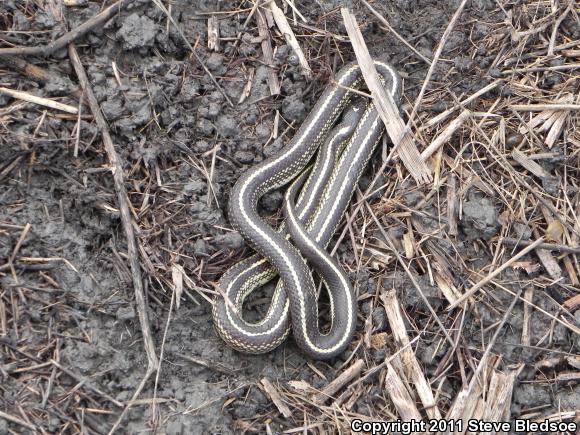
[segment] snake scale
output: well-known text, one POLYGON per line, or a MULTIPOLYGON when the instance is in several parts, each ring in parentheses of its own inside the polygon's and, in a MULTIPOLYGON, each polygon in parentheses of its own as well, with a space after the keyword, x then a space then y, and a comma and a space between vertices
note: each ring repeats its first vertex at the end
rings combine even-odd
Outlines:
MULTIPOLYGON (((325 250, 345 212, 359 179, 384 131, 384 126, 372 101, 353 103, 356 90, 364 84, 359 65, 350 62, 337 73, 334 80, 325 90, 293 138, 275 155, 266 159, 243 174, 232 188, 229 204, 229 218, 233 226, 258 253, 236 264, 224 273, 217 284, 223 294, 214 301, 213 314, 214 326, 219 336, 231 347, 247 353, 263 353, 274 350, 291 332, 297 345, 307 356, 317 359, 329 359, 341 354, 351 342, 356 326, 356 300, 351 284, 341 267, 325 250), (269 308, 264 318, 256 323, 246 322, 242 316, 242 306, 246 296, 277 276, 279 277, 269 308), (284 224, 277 230, 268 225, 258 213, 258 200, 265 194, 290 183, 284 197, 284 224), (311 268, 319 275, 329 293, 331 324, 329 331, 321 334, 319 326, 318 296, 311 268), (309 165, 316 153, 315 163, 309 165)), ((398 102, 401 91, 401 79, 390 65, 381 61, 374 61, 378 73, 393 99, 398 102)))

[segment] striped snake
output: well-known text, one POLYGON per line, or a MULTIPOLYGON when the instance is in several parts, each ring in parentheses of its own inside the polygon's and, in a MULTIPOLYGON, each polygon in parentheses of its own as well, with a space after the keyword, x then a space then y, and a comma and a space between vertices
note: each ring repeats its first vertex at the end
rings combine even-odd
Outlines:
MULTIPOLYGON (((216 299, 213 308, 214 326, 219 336, 234 349, 249 353, 265 353, 277 347, 288 335, 291 327, 295 342, 307 356, 318 359, 329 359, 343 352, 351 341, 356 325, 356 303, 352 286, 339 265, 325 250, 351 199, 354 189, 384 130, 384 126, 372 101, 362 105, 351 102, 357 89, 364 83, 357 63, 350 63, 340 70, 334 81, 324 92, 291 141, 277 154, 263 161, 242 175, 231 190, 229 205, 229 215, 232 225, 258 253, 226 270, 217 284, 223 296, 216 299), (242 318, 242 305, 249 294, 275 277, 280 276, 267 314, 259 323, 249 323, 242 318), (257 204, 261 195, 292 182, 284 197, 285 222, 277 232, 258 215, 257 204), (332 321, 330 330, 324 334, 319 331, 318 297, 313 278, 306 261, 316 270, 328 291, 332 321), (308 169, 308 164, 318 149, 315 163, 308 169), (343 111, 342 121, 332 128, 343 111)), ((396 102, 400 96, 400 79, 392 67, 386 63, 375 60, 375 67, 396 102)))

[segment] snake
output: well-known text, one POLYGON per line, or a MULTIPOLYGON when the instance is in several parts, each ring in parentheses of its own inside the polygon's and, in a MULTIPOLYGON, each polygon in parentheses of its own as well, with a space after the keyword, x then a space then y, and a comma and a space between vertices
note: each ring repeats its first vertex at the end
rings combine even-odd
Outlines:
MULTIPOLYGON (((297 345, 307 356, 316 359, 330 359, 344 352, 352 340, 356 325, 356 302, 353 290, 345 273, 325 249, 341 220, 360 177, 384 131, 384 124, 371 100, 364 107, 351 102, 357 91, 364 83, 360 67, 354 62, 343 67, 323 93, 292 139, 277 153, 242 174, 231 190, 228 213, 231 224, 257 253, 233 266, 222 275, 217 286, 221 294, 214 302, 212 312, 215 330, 228 345, 240 351, 255 354, 271 351, 284 341, 291 331, 297 345), (243 302, 248 295, 276 276, 280 277, 265 317, 257 323, 246 322, 241 315, 243 302), (265 222, 258 212, 258 201, 263 195, 290 183, 284 198, 284 225, 278 231, 265 222), (313 267, 321 278, 329 294, 331 325, 327 332, 321 333, 319 328, 318 295, 309 265, 313 267), (315 164, 308 165, 318 151, 315 164), (344 111, 343 119, 333 128, 344 111)), ((375 60, 374 64, 384 84, 395 101, 400 99, 401 80, 389 63, 375 60)))
MULTIPOLYGON (((217 287, 223 290, 225 297, 214 302, 214 322, 219 335, 232 347, 243 352, 264 353, 272 350, 284 340, 290 331, 288 320, 288 300, 285 296, 282 279, 278 281, 268 312, 261 322, 253 324, 244 321, 240 314, 242 305, 245 299, 251 292, 272 280, 277 274, 264 257, 256 254, 232 266, 220 279, 217 287), (229 330, 237 332, 235 341, 224 333, 229 330), (227 305, 228 300, 233 303, 227 305)), ((330 176, 347 139, 351 136, 363 113, 363 106, 355 103, 343 116, 343 121, 329 133, 319 151, 315 164, 298 200, 301 220, 310 218, 330 176)), ((283 222, 278 231, 284 233, 286 228, 283 222)))

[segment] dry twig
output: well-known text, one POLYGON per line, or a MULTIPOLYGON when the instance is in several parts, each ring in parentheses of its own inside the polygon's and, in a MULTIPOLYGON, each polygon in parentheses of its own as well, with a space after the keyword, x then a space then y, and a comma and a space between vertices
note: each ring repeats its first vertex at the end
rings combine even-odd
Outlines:
POLYGON ((473 286, 468 290, 458 299, 453 303, 449 305, 448 310, 450 310, 456 307, 462 303, 468 298, 474 294, 481 288, 506 269, 516 261, 536 248, 545 241, 541 236, 535 241, 496 269, 488 274, 486 277, 473 286))
POLYGON ((278 28, 295 53, 301 66, 302 72, 307 79, 312 78, 312 71, 306 58, 283 12, 276 4, 274 0, 270 0, 268 5, 278 28))
POLYGON ((359 375, 364 365, 364 361, 360 359, 356 361, 337 377, 313 397, 313 402, 318 405, 322 404, 336 393, 353 379, 359 375))
POLYGON ((22 47, 0 48, 0 56, 48 56, 59 50, 64 48, 68 45, 98 26, 102 25, 132 1, 130 0, 119 0, 98 14, 91 18, 81 25, 72 30, 45 46, 27 47, 22 47))
MULTIPOLYGON (((113 177, 122 224, 125 233, 136 304, 143 336, 144 345, 148 360, 148 367, 142 382, 135 392, 133 399, 136 399, 141 392, 150 376, 157 370, 159 363, 156 353, 151 331, 145 297, 139 261, 139 255, 131 217, 129 201, 125 185, 123 170, 106 122, 104 118, 76 49, 72 43, 69 47, 69 55, 83 91, 87 98, 91 111, 100 130, 104 145, 112 171, 113 177)), ((111 434, 115 431, 130 405, 130 403, 124 410, 116 423, 111 430, 111 434)))
POLYGON ((66 104, 60 103, 51 99, 36 96, 28 93, 7 88, 4 87, 0 87, 0 93, 8 95, 14 98, 33 103, 39 105, 62 111, 73 114, 79 113, 77 107, 71 106, 66 104))
POLYGON ((430 171, 421 158, 411 135, 406 132, 405 127, 393 98, 386 91, 379 78, 355 17, 347 8, 341 8, 344 23, 364 78, 372 94, 374 103, 385 125, 387 131, 394 144, 393 152, 396 150, 408 171, 419 184, 427 183, 432 180, 430 171))

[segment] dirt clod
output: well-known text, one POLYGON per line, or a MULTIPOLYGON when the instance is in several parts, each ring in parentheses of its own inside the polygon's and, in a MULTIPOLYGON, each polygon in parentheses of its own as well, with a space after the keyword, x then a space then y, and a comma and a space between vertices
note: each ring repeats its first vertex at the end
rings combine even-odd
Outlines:
POLYGON ((133 13, 126 18, 117 33, 117 37, 122 41, 125 49, 130 50, 142 47, 148 47, 152 46, 159 29, 155 22, 146 16, 135 13, 133 13))
POLYGON ((490 199, 483 197, 474 197, 463 204, 463 214, 461 224, 463 230, 469 240, 480 238, 484 240, 490 240, 496 234, 499 227, 498 216, 497 210, 490 199))

